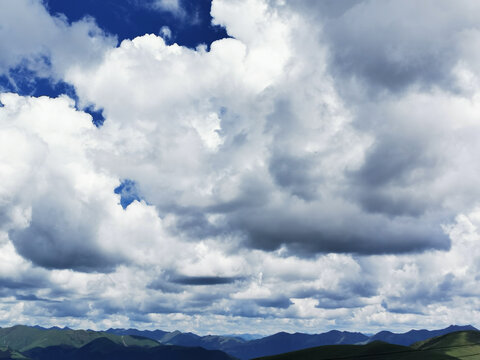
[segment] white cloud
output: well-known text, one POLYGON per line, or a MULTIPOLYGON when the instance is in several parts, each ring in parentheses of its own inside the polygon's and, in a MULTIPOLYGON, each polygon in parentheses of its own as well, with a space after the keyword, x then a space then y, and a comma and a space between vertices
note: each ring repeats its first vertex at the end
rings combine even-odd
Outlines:
POLYGON ((171 29, 167 26, 162 26, 159 33, 161 37, 165 40, 170 40, 172 37, 172 33, 171 29))
MULTIPOLYGON (((74 109, 70 98, 32 98, 2 93, 0 113, 0 172, 5 175, 0 186, 0 242, 5 263, 20 271, 16 276, 7 266, 0 266, 0 281, 49 299, 67 300, 63 307, 19 301, 10 316, 0 305, 0 316, 6 324, 31 316, 43 324, 94 327, 126 326, 153 327, 223 333, 234 323, 238 331, 252 331, 261 317, 264 332, 284 330, 322 331, 327 327, 371 331, 386 327, 401 330, 418 325, 420 312, 423 327, 438 327, 455 322, 469 322, 477 316, 478 240, 478 115, 479 111, 477 53, 474 46, 478 33, 457 21, 475 5, 466 1, 450 16, 437 13, 430 23, 417 22, 403 30, 404 14, 416 13, 421 19, 432 3, 426 3, 419 9, 393 2, 349 2, 350 7, 330 8, 329 16, 316 14, 311 1, 308 15, 293 3, 256 0, 214 0, 212 7, 213 23, 223 25, 232 37, 212 43, 210 51, 166 44, 160 36, 144 35, 113 48, 90 19, 68 26, 63 20, 51 18, 38 2, 6 2, 9 15, 31 20, 27 28, 17 29, 16 21, 6 21, 18 44, 8 53, 0 51, 0 65, 4 71, 27 57, 37 65, 40 55, 50 56, 55 74, 74 85, 82 101, 104 109, 105 124, 97 130, 88 115, 74 109), (134 180, 144 199, 122 209, 113 190, 123 178, 134 180), (431 43, 426 36, 407 41, 423 25, 427 34, 454 32, 458 59, 444 53, 444 43, 431 43), (428 79, 419 71, 434 55, 438 59, 428 79), (388 70, 383 77, 369 68, 376 59, 388 70), (28 273, 41 274, 45 282, 33 288, 28 273), (389 10, 380 19, 370 11, 375 5, 389 10), (391 69, 406 71, 398 80, 391 76, 391 69), (394 32, 374 30, 392 25, 394 32), (83 308, 70 305, 80 298, 83 308), (79 51, 83 54, 78 61, 71 60, 79 51), (38 33, 33 32, 38 24, 44 25, 38 33)), ((178 11, 179 2, 160 2, 168 11, 178 11)))
POLYGON ((180 0, 153 0, 152 4, 151 5, 153 8, 158 10, 171 12, 178 15, 184 15, 182 6, 181 8, 180 0))
POLYGON ((107 36, 102 32, 91 18, 86 18, 69 25, 64 17, 51 17, 44 7, 42 2, 38 0, 6 0, 1 3, 0 20, 0 36, 3 40, 0 45, 0 74, 7 74, 10 69, 19 66, 24 66, 38 75, 47 78, 52 77, 57 81, 62 79, 67 68, 76 65, 87 66, 98 61, 105 49, 115 45, 116 39, 107 36))

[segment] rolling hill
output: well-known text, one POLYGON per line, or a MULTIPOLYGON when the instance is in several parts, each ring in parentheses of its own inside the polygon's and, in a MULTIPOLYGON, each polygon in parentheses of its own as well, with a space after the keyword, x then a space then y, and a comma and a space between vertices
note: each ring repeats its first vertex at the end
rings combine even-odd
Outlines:
POLYGON ((435 337, 443 335, 454 332, 472 330, 478 330, 471 325, 461 326, 452 325, 446 328, 437 330, 411 330, 407 332, 403 333, 394 333, 387 331, 382 331, 370 337, 369 342, 378 340, 393 344, 408 346, 412 345, 414 343, 435 337))
POLYGON ((412 345, 412 348, 422 351, 430 351, 430 350, 442 353, 453 357, 475 359, 480 359, 480 331, 461 331, 432 338, 412 345))
POLYGON ((29 360, 27 357, 22 354, 7 347, 0 347, 0 360, 15 359, 22 360, 29 360))
POLYGON ((330 345, 306 349, 273 356, 258 358, 258 360, 328 360, 336 359, 349 360, 428 360, 456 360, 456 358, 435 350, 430 350, 427 352, 419 351, 409 347, 387 343, 379 341, 375 341, 364 345, 330 345))
POLYGON ((348 360, 359 360, 363 359, 378 360, 445 360, 480 359, 480 332, 472 330, 451 333, 432 338, 416 343, 410 347, 382 342, 376 341, 362 345, 348 345, 326 346, 316 347, 278 355, 258 358, 262 360, 327 360, 337 359, 348 360))

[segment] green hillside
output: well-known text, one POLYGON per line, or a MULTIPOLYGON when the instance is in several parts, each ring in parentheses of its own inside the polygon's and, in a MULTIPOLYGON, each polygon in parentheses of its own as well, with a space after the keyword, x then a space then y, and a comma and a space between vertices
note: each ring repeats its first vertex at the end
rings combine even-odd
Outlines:
POLYGON ((422 351, 429 351, 431 350, 458 358, 480 359, 480 331, 462 331, 460 332, 456 332, 433 338, 412 345, 412 348, 422 351))
POLYGON ((150 347, 157 346, 158 342, 150 339, 133 336, 122 336, 110 334, 102 332, 79 330, 59 329, 41 329, 19 325, 13 327, 0 329, 0 346, 6 347, 21 352, 38 347, 42 348, 59 345, 69 346, 78 348, 90 342, 95 339, 102 338, 107 338, 117 344, 125 346, 133 346, 150 347))
POLYGON ((360 359, 378 360, 455 360, 455 358, 435 350, 421 351, 404 346, 390 344, 378 341, 363 345, 332 345, 316 347, 274 356, 264 357, 258 359, 267 360, 331 360, 335 359, 348 360, 362 360, 360 359))
POLYGON ((6 347, 0 347, 0 359, 3 360, 12 359, 16 359, 21 360, 21 359, 25 360, 29 360, 29 358, 18 352, 13 350, 6 347))

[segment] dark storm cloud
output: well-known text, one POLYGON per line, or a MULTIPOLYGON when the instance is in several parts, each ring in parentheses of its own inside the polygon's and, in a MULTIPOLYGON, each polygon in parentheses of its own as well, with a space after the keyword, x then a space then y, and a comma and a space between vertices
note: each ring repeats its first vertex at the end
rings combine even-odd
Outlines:
POLYGON ((179 216, 175 226, 170 227, 170 231, 174 234, 181 234, 190 238, 197 239, 205 238, 219 235, 224 230, 213 225, 207 220, 206 214, 198 209, 193 208, 193 209, 178 208, 174 210, 179 216))
MULTIPOLYGON (((225 289, 224 286, 233 284, 244 279, 243 277, 233 277, 211 276, 186 276, 177 274, 168 270, 165 274, 150 282, 147 287, 150 289, 159 290, 166 294, 177 294, 185 291, 185 286, 190 286, 199 287, 199 289, 204 286, 210 286, 221 285, 221 289, 225 289)), ((219 293, 211 288, 206 294, 201 292, 197 293, 193 293, 194 297, 190 299, 202 300, 206 298, 209 303, 223 296, 223 290, 219 293)))
POLYGON ((456 52, 452 50, 454 36, 452 32, 461 30, 464 25, 459 17, 457 23, 442 18, 446 5, 435 7, 427 2, 421 3, 410 1, 401 2, 383 1, 359 1, 325 26, 325 34, 328 39, 332 56, 330 65, 338 77, 356 77, 367 87, 376 91, 388 90, 394 92, 405 90, 409 85, 416 84, 428 87, 437 85, 448 86, 450 81, 450 70, 457 60, 456 52), (441 35, 442 41, 431 41, 441 35), (429 16, 423 16, 428 12, 429 16))
POLYGON ((40 276, 36 277, 37 276, 30 276, 26 276, 19 279, 4 278, 0 278, 0 289, 32 289, 41 288, 47 285, 49 283, 40 276))
POLYGON ((59 302, 51 303, 44 303, 43 307, 51 316, 60 317, 86 317, 90 309, 88 302, 77 299, 75 300, 71 300, 59 302))
POLYGON ((78 204, 71 204, 67 199, 44 198, 33 207, 31 222, 27 228, 11 231, 9 235, 18 253, 38 266, 51 269, 72 269, 85 272, 98 271, 112 271, 121 260, 100 253, 95 242, 95 215, 86 205, 78 208, 78 204), (67 206, 72 206, 76 209, 70 214, 66 211, 67 206))
POLYGON ((395 216, 407 215, 417 218, 430 208, 438 206, 426 193, 416 196, 406 196, 401 190, 410 192, 416 188, 418 184, 433 181, 437 172, 441 170, 438 160, 428 154, 428 147, 417 139, 407 138, 400 135, 389 134, 381 137, 367 153, 363 166, 357 171, 351 174, 352 188, 356 192, 356 196, 364 210, 368 212, 385 214, 395 216))
POLYGON ((365 299, 357 298, 342 299, 340 300, 334 300, 326 298, 320 298, 315 306, 317 308, 325 309, 329 309, 348 308, 348 309, 355 308, 364 307, 369 303, 365 299))
POLYGON ((418 305, 416 304, 408 305, 410 304, 401 304, 397 303, 393 305, 389 305, 388 301, 383 301, 382 304, 381 304, 383 308, 389 312, 399 314, 410 314, 421 315, 425 315, 425 313, 419 310, 418 305))
POLYGON ((435 166, 435 160, 425 158, 424 147, 420 142, 415 139, 405 138, 398 134, 391 134, 377 140, 376 144, 369 150, 364 164, 357 173, 357 183, 370 187, 378 188, 390 184, 408 185, 413 181, 412 174, 419 168, 425 168, 429 169, 435 166))
MULTIPOLYGON (((238 189, 238 196, 228 201, 223 201, 207 207, 205 210, 211 213, 233 214, 237 211, 247 210, 251 208, 259 207, 271 201, 271 192, 272 190, 267 182, 257 174, 252 172, 248 172, 242 176, 238 189)), ((227 231, 232 229, 228 227, 229 223, 223 225, 227 231)))
MULTIPOLYGON (((184 306, 179 304, 178 303, 176 307, 172 306, 165 305, 158 303, 150 303, 141 309, 132 309, 132 313, 137 313, 141 311, 146 314, 150 313, 161 314, 167 314, 179 312, 183 312, 184 310, 184 306)), ((120 312, 122 312, 121 309, 120 312)))
POLYGON ((27 229, 23 230, 14 231, 9 234, 14 243, 19 254, 32 261, 35 265, 51 269, 73 269, 88 272, 98 270, 109 271, 113 270, 115 262, 99 254, 97 249, 93 247, 89 248, 85 243, 82 243, 83 235, 73 232, 70 234, 59 234, 55 229, 50 227, 46 228, 44 223, 36 223, 34 220, 27 229), (65 241, 66 237, 70 241, 65 241))
POLYGON ((286 309, 290 307, 293 303, 289 298, 285 297, 277 297, 279 298, 265 299, 261 299, 255 300, 256 304, 262 307, 273 308, 286 309))
POLYGON ((448 249, 450 245, 449 238, 435 222, 421 221, 417 219, 408 217, 393 219, 378 215, 367 215, 359 213, 350 213, 346 211, 342 213, 329 212, 321 208, 317 211, 316 207, 297 210, 282 208, 276 209, 256 209, 246 213, 238 213, 235 220, 237 226, 248 234, 247 245, 251 247, 269 251, 273 251, 285 245, 291 252, 301 256, 313 256, 318 253, 325 252, 368 254, 403 253, 420 251, 430 248, 439 248, 448 249))
POLYGON ((274 111, 269 115, 266 130, 274 136, 275 141, 271 148, 271 155, 268 168, 269 172, 276 184, 284 190, 307 201, 313 200, 316 196, 318 190, 321 186, 324 179, 319 175, 315 174, 315 169, 320 157, 313 154, 303 154, 291 148, 290 139, 293 134, 300 128, 295 110, 293 105, 289 99, 280 98, 276 101, 274 111))
POLYGON ((281 154, 275 154, 272 158, 269 165, 269 170, 278 185, 289 190, 294 195, 306 200, 313 200, 319 187, 319 181, 310 173, 314 163, 314 156, 303 157, 299 157, 289 154, 279 155, 281 154))
POLYGON ((60 301, 43 298, 40 298, 33 294, 18 294, 15 296, 17 300, 26 301, 38 301, 55 303, 59 303, 60 301))
POLYGON ((180 286, 178 284, 172 283, 167 280, 159 278, 160 279, 156 279, 148 284, 147 288, 155 290, 159 290, 163 292, 164 293, 180 293, 185 290, 180 286))
POLYGON ((448 303, 458 296, 477 296, 465 291, 463 282, 452 273, 448 273, 439 277, 436 282, 430 282, 429 286, 425 286, 423 282, 417 282, 412 280, 410 284, 405 284, 404 293, 400 296, 390 296, 385 298, 381 305, 388 311, 396 313, 406 313, 421 314, 427 311, 427 306, 438 303, 448 303))
POLYGON ((171 279, 170 281, 176 284, 185 285, 199 286, 208 285, 217 285, 230 284, 241 279, 237 277, 230 277, 208 276, 179 276, 171 279))
POLYGON ((327 309, 344 308, 353 308, 364 307, 369 303, 368 299, 378 295, 378 290, 380 283, 374 278, 362 276, 357 277, 347 278, 348 279, 339 282, 338 286, 330 290, 319 290, 310 293, 310 297, 317 299, 318 303, 316 305, 317 308, 327 309))

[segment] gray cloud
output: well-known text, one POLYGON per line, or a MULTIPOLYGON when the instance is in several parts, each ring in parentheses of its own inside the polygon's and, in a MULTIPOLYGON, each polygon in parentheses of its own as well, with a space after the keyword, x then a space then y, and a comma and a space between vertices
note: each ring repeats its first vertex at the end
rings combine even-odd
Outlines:
POLYGON ((241 279, 237 277, 231 277, 209 276, 179 276, 171 279, 170 281, 176 284, 185 285, 201 286, 204 285, 217 285, 230 284, 241 279))
POLYGON ((90 308, 88 302, 85 302, 73 300, 67 300, 69 301, 64 301, 57 303, 44 303, 43 307, 51 316, 60 317, 86 317, 91 309, 90 308))
POLYGON ((327 0, 320 1, 314 0, 302 0, 304 1, 290 2, 290 5, 294 5, 296 9, 300 9, 305 15, 314 17, 319 18, 323 20, 326 18, 336 18, 343 15, 347 11, 353 7, 359 4, 365 0, 343 0, 345 1, 327 0))
POLYGON ((328 252, 370 254, 399 253, 421 251, 429 247, 448 249, 450 244, 448 237, 435 222, 430 224, 407 217, 393 220, 382 216, 367 216, 354 212, 344 211, 342 220, 340 213, 333 212, 329 213, 324 209, 308 208, 296 211, 292 209, 261 209, 253 210, 246 214, 237 214, 235 221, 237 226, 247 232, 249 246, 269 251, 278 249, 283 245, 288 247, 292 251, 303 256, 311 256, 319 252, 328 252))
POLYGON ((26 276, 19 279, 11 278, 0 278, 0 289, 34 289, 43 287, 48 286, 48 282, 44 280, 41 276, 37 277, 26 276))
POLYGON ((340 16, 329 22, 325 29, 332 53, 331 65, 336 75, 342 77, 356 76, 367 88, 377 91, 388 90, 394 92, 402 91, 414 84, 429 87, 437 85, 451 87, 450 71, 458 59, 458 52, 451 49, 457 47, 456 34, 475 25, 473 17, 468 13, 471 3, 465 0, 459 7, 445 1, 434 3, 430 1, 419 4, 413 1, 398 3, 394 1, 362 1, 351 7, 340 16), (429 13, 428 19, 423 15, 429 13), (448 12, 450 16, 443 16, 448 12), (403 21, 408 18, 408 22, 403 21))
POLYGON ((255 300, 255 303, 262 307, 286 309, 290 307, 293 303, 289 298, 285 297, 277 297, 279 298, 267 299, 261 299, 255 300))
MULTIPOLYGON (((5 105, 0 110, 0 147, 11 175, 0 186, 0 277, 0 295, 22 304, 14 311, 0 307, 13 320, 23 315, 49 322, 58 317, 87 326, 95 320, 99 327, 136 322, 208 331, 252 323, 252 318, 262 318, 266 333, 288 324, 292 330, 317 331, 327 323, 359 330, 409 321, 409 314, 419 314, 431 324, 474 314, 478 276, 477 225, 471 211, 478 199, 478 103, 478 70, 476 2, 350 1, 314 1, 266 2, 276 10, 263 13, 262 2, 249 2, 260 14, 257 18, 242 1, 214 1, 217 21, 226 25, 233 37, 213 44, 210 52, 167 46, 153 34, 125 42, 118 48, 111 48, 87 66, 69 69, 69 79, 83 101, 104 109, 107 120, 103 129, 92 129, 87 115, 74 110, 66 99, 1 97, 5 105), (119 179, 134 179, 145 201, 136 201, 122 210, 114 190, 119 179)), ((0 67, 18 62, 7 55, 0 54, 0 67)), ((57 64, 68 67, 63 51, 57 64)), ((30 54, 21 49, 13 54, 30 54)))
POLYGON ((10 236, 19 254, 30 260, 36 265, 52 269, 74 269, 82 271, 93 271, 97 270, 110 271, 119 263, 118 259, 107 256, 99 252, 94 240, 95 223, 94 214, 85 207, 76 210, 76 217, 72 219, 72 214, 65 211, 66 207, 74 205, 70 203, 65 199, 42 199, 33 209, 31 222, 28 228, 10 231, 10 236))
POLYGON ((15 296, 17 300, 24 301, 35 301, 48 302, 59 303, 60 301, 53 300, 44 298, 40 298, 33 294, 18 294, 15 296))

